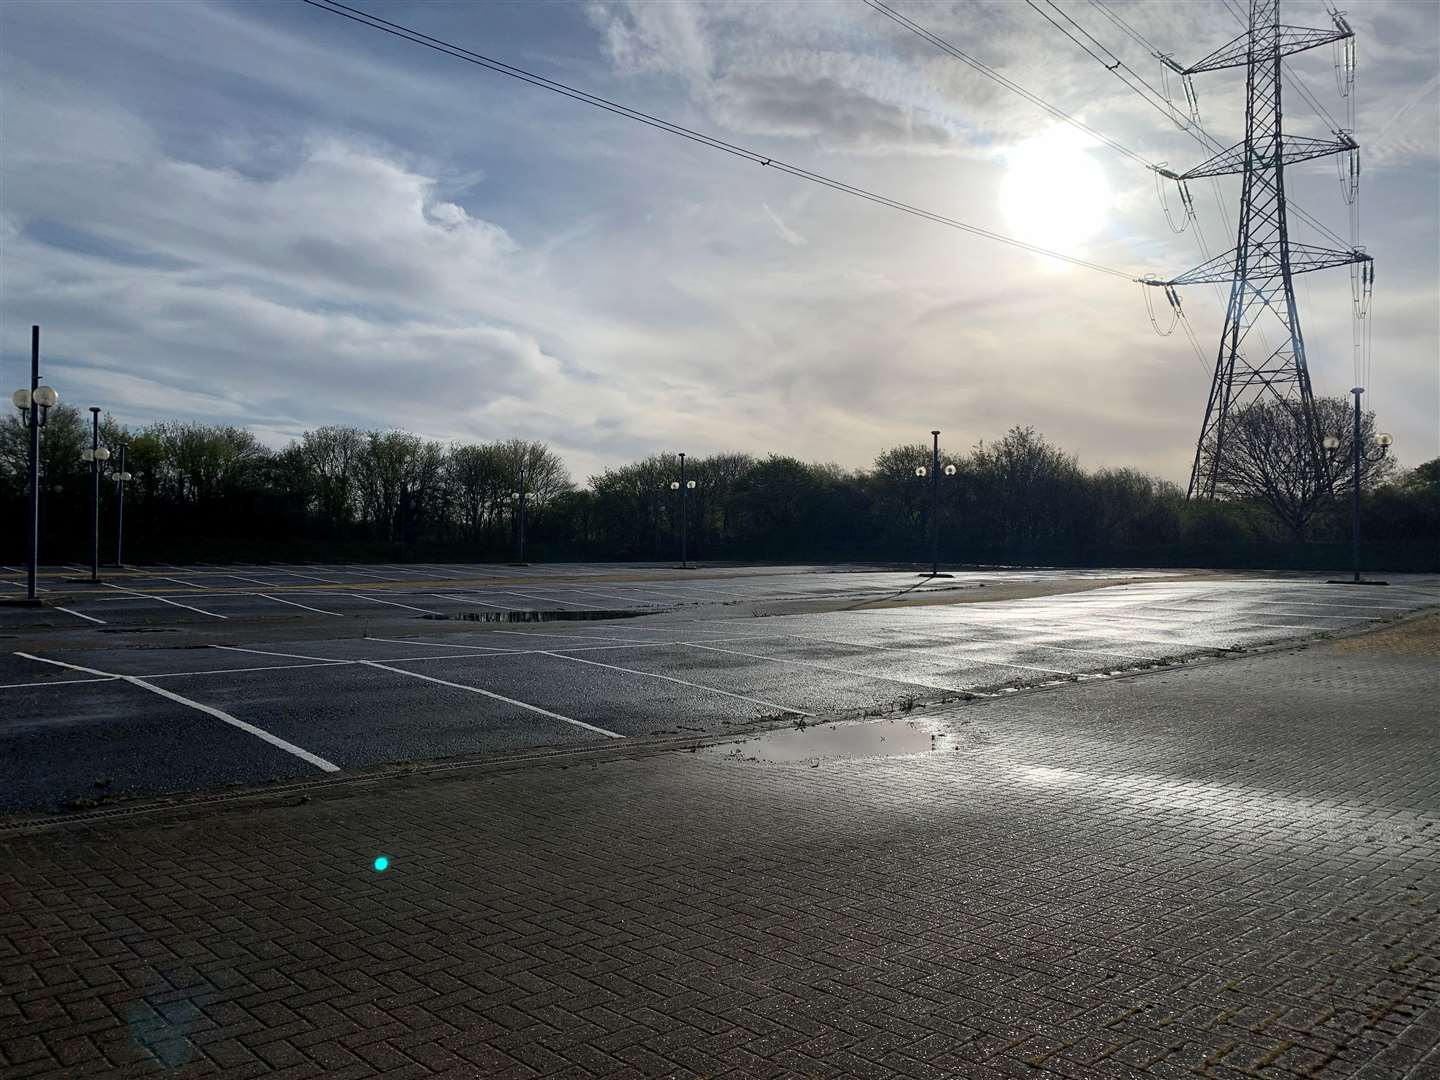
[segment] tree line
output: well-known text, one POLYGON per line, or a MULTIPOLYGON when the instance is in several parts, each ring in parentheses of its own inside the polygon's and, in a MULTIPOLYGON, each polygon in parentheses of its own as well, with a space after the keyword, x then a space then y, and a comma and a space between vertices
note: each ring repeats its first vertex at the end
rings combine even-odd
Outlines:
MULTIPOLYGON (((1189 501, 1176 485, 1127 467, 1090 470, 1028 427, 943 457, 955 474, 940 473, 933 522, 930 477, 917 477, 916 466, 930 464, 930 446, 922 443, 884 449, 869 468, 854 470, 778 455, 718 454, 687 459, 686 476, 697 485, 684 496, 690 555, 705 560, 928 562, 933 527, 942 562, 1094 565, 1343 566, 1349 533, 1350 421, 1342 398, 1320 402, 1322 422, 1342 437, 1323 485, 1296 455, 1299 411, 1280 402, 1250 406, 1230 427, 1217 501, 1189 501)), ((129 431, 106 418, 100 441, 114 452, 126 447, 126 561, 366 559, 505 561, 516 559, 520 511, 516 495, 524 492, 527 558, 669 560, 677 557, 681 507, 678 460, 664 453, 603 471, 577 486, 557 453, 541 442, 519 440, 447 445, 406 433, 332 426, 310 431, 280 450, 268 448, 243 427, 161 422, 129 431)), ((1374 417, 1365 416, 1364 523, 1372 567, 1440 570, 1440 459, 1405 472, 1373 449, 1374 417)), ((87 418, 73 407, 50 409, 42 450, 42 530, 46 562, 89 559, 91 465, 80 457, 92 438, 87 418)), ((24 559, 27 432, 14 415, 0 426, 0 504, 5 510, 0 562, 24 559)), ((102 561, 114 560, 114 458, 102 482, 102 561)))

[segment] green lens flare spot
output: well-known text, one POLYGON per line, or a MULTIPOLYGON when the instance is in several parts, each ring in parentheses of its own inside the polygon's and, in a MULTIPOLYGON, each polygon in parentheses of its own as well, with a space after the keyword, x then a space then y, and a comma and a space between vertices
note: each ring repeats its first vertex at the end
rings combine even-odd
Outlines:
POLYGON ((382 855, 375 858, 373 864, 373 869, 377 872, 383 872, 389 868, 389 861, 388 857, 382 855))

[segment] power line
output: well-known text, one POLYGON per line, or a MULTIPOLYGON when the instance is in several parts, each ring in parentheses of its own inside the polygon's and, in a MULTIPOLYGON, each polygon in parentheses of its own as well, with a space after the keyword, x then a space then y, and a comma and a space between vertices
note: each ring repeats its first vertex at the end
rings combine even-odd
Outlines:
POLYGON ((1058 252, 885 196, 788 163, 559 82, 343 4, 333 0, 303 0, 310 6, 424 47, 510 77, 742 159, 878 204, 939 224, 1050 258, 1126 280, 1134 280, 1136 275, 1081 258, 1058 252))
POLYGON ((1109 20, 1134 40, 1143 48, 1153 55, 1159 55, 1160 51, 1157 47, 1136 30, 1130 23, 1100 0, 1089 0, 1090 4, 1105 15, 1109 20))
MULTIPOLYGON (((1039 97, 963 51, 920 24, 878 0, 863 0, 868 6, 994 81, 1036 105, 1045 111, 1091 136, 1148 169, 1157 170, 1156 165, 1117 141, 1090 127, 1063 110, 1039 97)), ((1201 348, 1192 327, 1182 311, 1178 317, 1184 324, 1183 330, 1207 377, 1210 373, 1210 365, 1201 348)), ((1204 260, 1208 262, 1213 257, 1200 227, 1198 218, 1194 218, 1197 238, 1204 260)), ((1218 181, 1213 180, 1222 216, 1228 221, 1223 202, 1219 197, 1218 181)), ((1215 292, 1222 311, 1226 304, 1217 284, 1215 292)), ((1145 41, 1136 33, 1131 34, 1138 40, 1145 41)))
POLYGON ((869 7, 919 36, 1009 90, 1019 95, 1053 116, 1090 135, 1112 149, 1148 168, 1153 166, 1145 158, 1117 141, 1087 125, 1072 115, 1039 97, 982 62, 964 52, 918 23, 878 0, 863 0, 869 7))
MULTIPOLYGON (((1027 4, 1075 44, 1108 70, 1115 74, 1121 81, 1198 142, 1212 152, 1222 151, 1227 148, 1212 136, 1195 120, 1180 117, 1167 98, 1131 69, 1051 0, 1044 0, 1048 5, 1100 49, 1112 57, 1113 63, 1108 63, 1077 37, 1038 6, 1035 0, 1026 0, 1027 4), (1122 68, 1146 89, 1140 89, 1119 72, 1122 68)), ((1346 241, 1326 225, 1298 205, 1292 203, 1288 209, 1327 238, 1342 246, 1346 246, 1346 241)))
POLYGON ((1028 5, 1092 58, 1114 74, 1129 88, 1178 127, 1194 137, 1209 149, 1217 151, 1225 148, 1191 119, 1182 117, 1165 96, 1135 72, 1070 16, 1050 0, 1046 0, 1048 6, 1069 23, 1095 47, 1108 55, 1114 63, 1108 62, 1040 7, 1036 0, 1026 0, 1028 5), (1131 83, 1131 78, 1140 83, 1144 90, 1131 83), (1130 78, 1120 73, 1122 68, 1130 78))
MULTIPOLYGON (((1019 95, 1053 116, 1094 137, 1099 141, 1148 169, 1155 170, 1157 166, 1117 141, 1092 128, 1065 111, 1039 97, 958 48, 920 24, 878 0, 863 0, 868 6, 1004 87, 1019 95)), ((1211 365, 1183 309, 1177 309, 1177 319, 1205 377, 1211 377, 1211 365)), ((1204 260, 1208 262, 1212 256, 1198 219, 1194 217, 1197 238, 1204 260)), ((1159 51, 1125 23, 1131 37, 1153 52, 1159 51)), ((1228 226, 1228 216, 1219 194, 1218 182, 1212 178, 1220 211, 1228 226)), ((1214 291, 1223 313, 1225 302, 1217 284, 1214 291)), ((1089 0, 1107 14, 1112 14, 1097 0, 1089 0)), ((1119 17, 1112 15, 1112 21, 1124 22, 1119 17)), ((1156 325, 1152 312, 1151 323, 1156 325)))

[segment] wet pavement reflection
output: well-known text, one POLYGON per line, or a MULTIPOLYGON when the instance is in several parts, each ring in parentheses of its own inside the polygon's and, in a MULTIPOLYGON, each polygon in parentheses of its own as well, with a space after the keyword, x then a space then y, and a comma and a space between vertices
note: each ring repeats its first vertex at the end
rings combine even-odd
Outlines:
POLYGON ((702 754, 741 762, 802 763, 814 765, 827 760, 855 759, 922 754, 958 749, 953 733, 941 725, 921 720, 882 719, 849 723, 797 724, 794 728, 769 732, 737 742, 729 742, 704 748, 702 754))

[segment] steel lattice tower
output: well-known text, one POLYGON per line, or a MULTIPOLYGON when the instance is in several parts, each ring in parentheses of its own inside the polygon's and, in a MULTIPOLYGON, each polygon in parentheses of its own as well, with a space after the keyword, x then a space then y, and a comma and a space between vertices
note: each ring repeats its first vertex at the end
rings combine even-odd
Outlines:
POLYGON ((1293 285, 1294 274, 1369 260, 1360 250, 1331 250, 1292 241, 1288 231, 1284 177, 1285 165, 1357 149, 1348 132, 1336 131, 1334 141, 1284 135, 1282 124, 1282 60, 1286 56, 1352 37, 1354 32, 1337 13, 1333 29, 1322 30, 1281 25, 1278 0, 1251 0, 1248 28, 1244 33, 1187 69, 1167 60, 1182 76, 1243 66, 1247 74, 1245 140, 1182 174, 1160 170, 1176 182, 1239 173, 1243 178, 1236 247, 1169 281, 1146 281, 1164 287, 1217 282, 1231 285, 1212 384, 1197 445, 1188 491, 1191 498, 1213 498, 1224 447, 1227 421, 1233 411, 1268 394, 1282 401, 1298 401, 1316 470, 1328 484, 1328 471, 1320 448, 1313 397, 1293 285), (1282 338, 1257 364, 1246 357, 1250 336, 1267 312, 1279 321, 1282 338))

